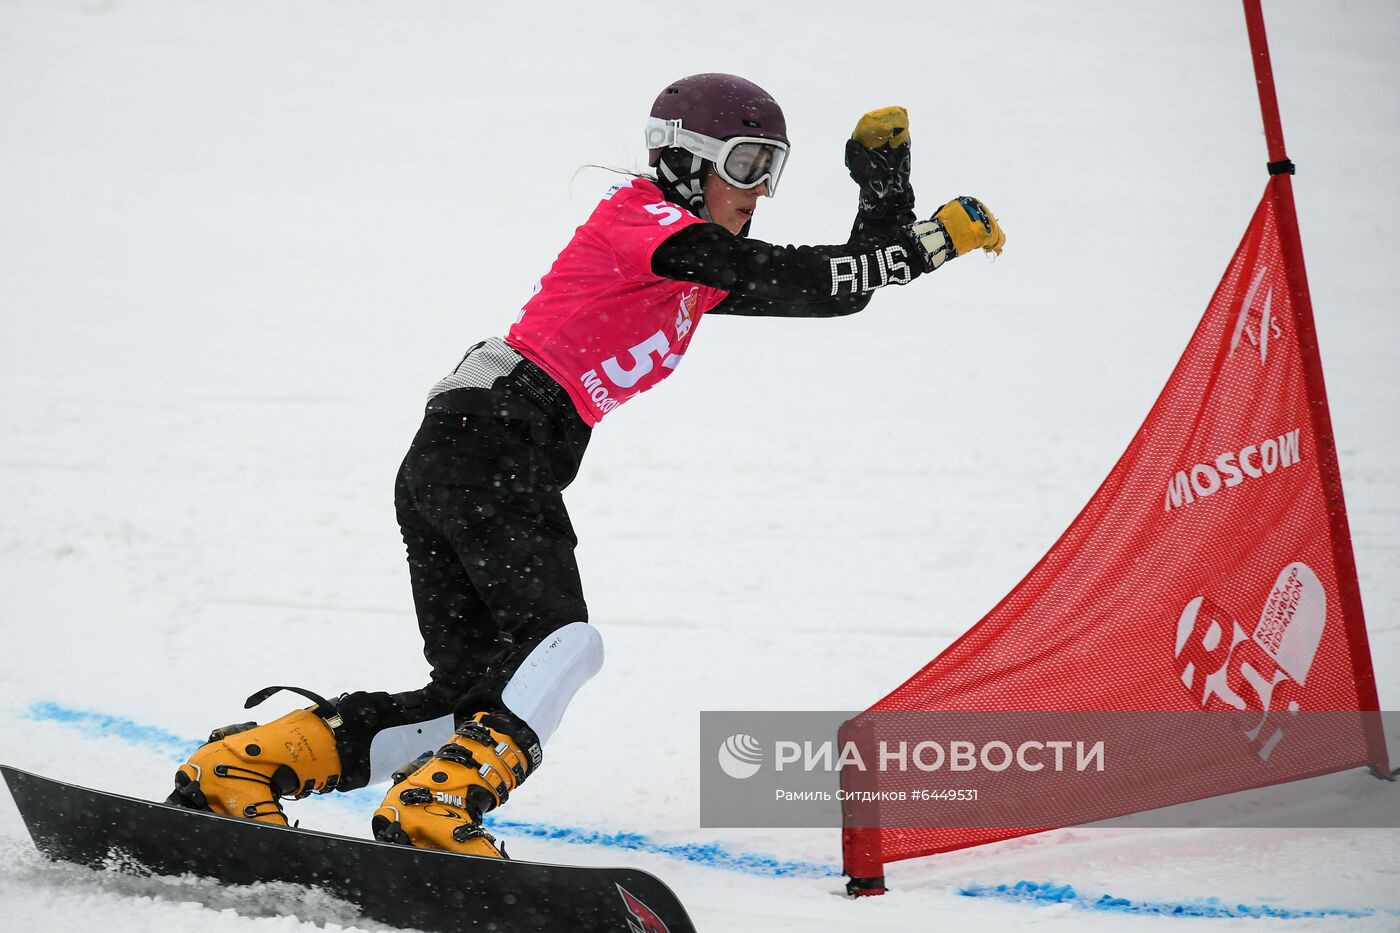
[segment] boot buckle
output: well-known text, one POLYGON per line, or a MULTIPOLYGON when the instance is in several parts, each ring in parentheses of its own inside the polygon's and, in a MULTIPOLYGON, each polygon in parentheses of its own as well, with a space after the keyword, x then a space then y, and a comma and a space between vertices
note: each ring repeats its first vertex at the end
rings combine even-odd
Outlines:
POLYGON ((460 824, 452 829, 451 834, 454 840, 460 843, 464 843, 474 839, 483 838, 494 846, 496 839, 481 824, 473 822, 460 824))
POLYGON ((456 734, 476 743, 489 748, 494 747, 497 743, 489 728, 475 720, 466 720, 455 730, 456 734))

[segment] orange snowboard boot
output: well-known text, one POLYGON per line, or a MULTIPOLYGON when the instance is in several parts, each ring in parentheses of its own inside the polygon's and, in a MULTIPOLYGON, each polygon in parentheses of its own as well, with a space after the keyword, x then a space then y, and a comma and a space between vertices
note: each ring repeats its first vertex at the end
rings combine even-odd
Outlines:
POLYGON ((261 726, 251 722, 214 730, 208 743, 200 747, 175 774, 176 788, 166 803, 286 826, 288 822, 280 802, 283 797, 297 799, 314 792, 329 792, 339 782, 341 766, 332 725, 311 709, 300 709, 261 726))
POLYGON ((455 737, 434 755, 421 757, 394 775, 394 785, 371 820, 375 838, 395 843, 495 858, 507 857, 481 823, 482 814, 499 807, 540 762, 539 743, 529 740, 530 756, 503 728, 520 733, 519 725, 499 715, 480 713, 458 727, 455 737))

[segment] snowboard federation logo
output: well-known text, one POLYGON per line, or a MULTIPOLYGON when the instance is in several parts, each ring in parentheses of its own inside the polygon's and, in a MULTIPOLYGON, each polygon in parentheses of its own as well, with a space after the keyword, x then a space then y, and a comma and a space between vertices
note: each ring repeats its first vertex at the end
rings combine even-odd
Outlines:
POLYGON ((731 778, 743 780, 753 776, 761 768, 763 757, 761 745, 755 738, 747 734, 733 734, 721 744, 718 753, 718 761, 722 770, 731 778))
POLYGON ((1267 365, 1270 340, 1279 338, 1283 335, 1280 323, 1272 314, 1273 285, 1269 285, 1264 297, 1257 325, 1251 328, 1249 324, 1257 294, 1263 279, 1269 270, 1267 265, 1259 268, 1246 293, 1236 320, 1227 357, 1232 357, 1242 338, 1247 337, 1250 343, 1258 350, 1261 366, 1267 365))
POLYGON ((629 913, 628 921, 628 933, 669 933, 668 927, 653 910, 635 896, 618 884, 617 889, 629 913))
POLYGON ((683 293, 679 300, 675 324, 676 336, 677 341, 683 338, 691 331, 694 321, 694 314, 698 304, 698 285, 683 293))
POLYGON ((1175 646, 1176 669, 1183 685, 1203 709, 1261 714, 1256 724, 1243 733, 1264 762, 1284 736, 1284 728, 1276 724, 1280 716, 1299 712, 1302 691, 1322 637, 1326 616, 1326 593, 1312 568, 1297 561, 1282 568, 1251 635, 1228 613, 1206 596, 1197 596, 1186 604, 1178 622, 1175 646))

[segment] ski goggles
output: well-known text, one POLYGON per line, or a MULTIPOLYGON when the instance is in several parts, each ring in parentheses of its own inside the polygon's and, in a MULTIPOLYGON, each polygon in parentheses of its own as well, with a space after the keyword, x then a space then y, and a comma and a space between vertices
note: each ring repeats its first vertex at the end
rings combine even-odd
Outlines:
POLYGON ((681 120, 666 120, 652 116, 646 124, 646 142, 649 149, 679 147, 710 161, 721 178, 734 187, 747 190, 767 182, 767 196, 773 197, 789 151, 788 144, 779 141, 757 137, 737 137, 721 140, 681 128, 681 120))

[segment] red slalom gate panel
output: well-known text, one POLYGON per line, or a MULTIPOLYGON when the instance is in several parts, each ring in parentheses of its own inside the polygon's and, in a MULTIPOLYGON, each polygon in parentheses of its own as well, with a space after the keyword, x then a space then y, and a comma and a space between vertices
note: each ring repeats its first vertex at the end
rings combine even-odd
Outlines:
MULTIPOLYGON (((1029 575, 990 613, 917 674, 846 726, 844 739, 874 742, 882 711, 992 710, 1125 711, 1222 711, 1375 710, 1377 699, 1294 217, 1289 175, 1272 176, 1255 215, 1183 356, 1140 430, 1088 505, 1029 575)), ((865 821, 854 825, 849 809, 842 843, 854 893, 879 893, 885 863, 1023 835, 1037 828, 906 828, 865 821)), ((1356 717, 1354 732, 1288 752, 1309 755, 1305 772, 1315 774, 1367 765, 1389 768, 1378 719, 1356 717)), ((1143 782, 1140 800, 1104 800, 1103 818, 1198 799, 1213 760, 1199 753, 1181 761, 1195 775, 1192 797, 1173 796, 1173 781, 1143 782)), ((1286 781, 1261 758, 1258 768, 1222 767, 1205 796, 1286 781)), ((864 790, 896 787, 905 776, 861 775, 864 790)))

